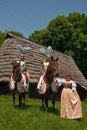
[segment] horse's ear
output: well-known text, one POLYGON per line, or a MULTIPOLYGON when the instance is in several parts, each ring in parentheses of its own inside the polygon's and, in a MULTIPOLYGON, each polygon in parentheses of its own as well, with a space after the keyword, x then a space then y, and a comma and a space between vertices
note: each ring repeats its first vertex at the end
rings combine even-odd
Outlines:
POLYGON ((21 60, 19 60, 18 63, 21 64, 21 60))
POLYGON ((51 60, 52 62, 54 58, 52 57, 54 56, 51 56, 51 60))
POLYGON ((57 61, 60 59, 57 57, 56 60, 57 61))
POLYGON ((13 65, 17 62, 15 61, 16 60, 12 61, 12 65, 13 65))
POLYGON ((44 62, 43 61, 39 62, 41 63, 42 66, 44 62))

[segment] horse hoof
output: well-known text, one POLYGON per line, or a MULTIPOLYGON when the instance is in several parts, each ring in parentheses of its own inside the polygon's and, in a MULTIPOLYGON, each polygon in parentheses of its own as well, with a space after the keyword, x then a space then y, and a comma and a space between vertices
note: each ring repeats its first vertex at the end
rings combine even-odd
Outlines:
POLYGON ((44 108, 44 105, 42 105, 42 108, 44 108))
POLYGON ((48 112, 48 108, 46 108, 46 112, 48 112))
POLYGON ((55 112, 55 109, 53 109, 53 112, 55 112))
POLYGON ((23 106, 25 106, 25 103, 23 103, 23 106))
POLYGON ((22 106, 22 104, 19 104, 20 109, 22 106))

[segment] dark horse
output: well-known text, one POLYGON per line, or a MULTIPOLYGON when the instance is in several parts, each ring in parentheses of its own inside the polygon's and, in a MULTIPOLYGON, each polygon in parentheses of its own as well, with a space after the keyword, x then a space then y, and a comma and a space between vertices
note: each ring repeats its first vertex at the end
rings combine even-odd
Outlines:
POLYGON ((19 107, 22 107, 20 106, 25 105, 26 92, 27 93, 29 89, 29 84, 27 83, 29 83, 27 79, 26 81, 26 76, 21 72, 20 67, 20 63, 19 63, 15 61, 14 63, 13 61, 13 69, 10 80, 10 90, 12 91, 13 99, 13 107, 15 104, 15 98, 16 92, 18 92, 19 100, 19 107))
POLYGON ((46 71, 45 74, 43 74, 40 78, 39 83, 38 81, 38 86, 37 87, 39 91, 41 94, 42 103, 42 107, 44 107, 44 102, 45 104, 46 111, 48 111, 48 101, 50 97, 52 98, 53 110, 54 112, 55 110, 55 104, 57 92, 57 89, 55 77, 57 77, 59 73, 58 70, 58 56, 57 58, 53 58, 53 56, 52 56, 46 71), (40 88, 41 87, 43 88, 40 88))

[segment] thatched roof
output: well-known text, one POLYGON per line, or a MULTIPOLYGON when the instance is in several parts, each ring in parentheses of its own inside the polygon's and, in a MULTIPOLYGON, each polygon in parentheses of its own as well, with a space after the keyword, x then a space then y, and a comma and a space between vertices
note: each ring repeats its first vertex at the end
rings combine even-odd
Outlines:
MULTIPOLYGON (((41 65, 42 61, 44 61, 46 57, 46 56, 40 53, 39 50, 39 49, 43 47, 44 48, 46 48, 40 45, 25 39, 9 33, 7 33, 6 39, 3 44, 0 48, 0 82, 9 82, 9 75, 12 70, 12 61, 15 60, 20 60, 20 54, 21 54, 19 49, 16 46, 17 44, 22 46, 31 47, 32 49, 32 50, 27 52, 25 55, 25 59, 27 63, 28 70, 30 75, 30 82, 33 83, 37 83, 38 81, 38 79, 37 78, 41 70, 41 65)), ((59 57, 59 68, 60 76, 63 77, 66 73, 70 73, 72 76, 72 78, 76 81, 78 81, 81 86, 85 88, 87 88, 87 81, 81 72, 78 68, 73 59, 69 56, 54 50, 54 54, 53 52, 54 57, 59 57)))

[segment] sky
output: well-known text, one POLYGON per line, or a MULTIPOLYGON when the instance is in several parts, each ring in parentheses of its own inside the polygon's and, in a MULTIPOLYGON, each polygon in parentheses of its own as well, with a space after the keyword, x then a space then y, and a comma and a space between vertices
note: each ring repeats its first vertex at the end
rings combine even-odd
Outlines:
POLYGON ((49 22, 58 16, 68 16, 70 12, 71 13, 76 12, 83 13, 87 15, 87 0, 0 0, 0 31, 4 32, 7 31, 11 31, 11 30, 19 32, 23 34, 25 38, 28 38, 35 30, 39 30, 44 29, 48 26, 49 22))

